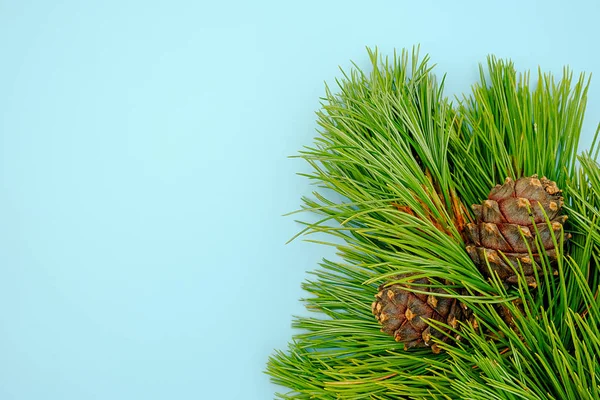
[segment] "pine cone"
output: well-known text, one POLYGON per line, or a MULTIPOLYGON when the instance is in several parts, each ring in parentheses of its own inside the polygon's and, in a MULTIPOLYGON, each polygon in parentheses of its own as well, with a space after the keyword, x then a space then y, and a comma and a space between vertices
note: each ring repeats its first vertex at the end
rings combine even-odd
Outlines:
MULTIPOLYGON (((372 311, 375 316, 382 326, 381 331, 391 335, 399 342, 403 342, 405 350, 415 347, 430 347, 434 353, 439 353, 439 348, 430 340, 435 337, 445 342, 449 340, 449 329, 433 328, 424 321, 430 319, 442 322, 454 328, 458 327, 458 322, 466 319, 468 315, 466 308, 461 305, 457 299, 453 298, 436 296, 436 294, 447 294, 443 289, 434 289, 420 286, 420 290, 429 292, 430 294, 415 293, 405 290, 406 286, 398 284, 379 286, 379 292, 375 295, 376 300, 372 305, 372 311)), ((412 283, 419 285, 427 285, 431 282, 426 278, 420 278, 412 283)))
MULTIPOLYGON (((562 228, 568 216, 559 214, 564 202, 556 183, 545 178, 538 179, 537 175, 517 179, 516 182, 508 177, 503 185, 498 185, 492 189, 488 197, 481 205, 472 205, 477 221, 466 226, 468 241, 466 249, 473 262, 478 265, 483 275, 490 276, 486 261, 487 260, 491 269, 507 284, 515 284, 519 281, 515 271, 519 271, 519 260, 528 285, 535 287, 534 264, 539 269, 540 256, 537 252, 536 235, 539 235, 547 255, 552 263, 556 260, 556 252, 552 238, 552 230, 556 238, 560 241, 562 228), (528 248, 532 250, 533 260, 529 257, 528 248), (551 222, 550 226, 546 223, 545 213, 551 222)), ((571 235, 565 235, 563 239, 568 239, 571 235)))

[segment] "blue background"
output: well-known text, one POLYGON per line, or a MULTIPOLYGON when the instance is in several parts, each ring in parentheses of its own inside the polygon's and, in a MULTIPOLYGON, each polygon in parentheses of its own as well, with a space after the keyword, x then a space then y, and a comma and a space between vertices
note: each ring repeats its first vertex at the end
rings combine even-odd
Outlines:
MULTIPOLYGON (((508 1, 496 2, 388 1, 227 1, 0 1, 0 399, 268 399, 277 389, 262 372, 272 349, 284 348, 291 335, 291 315, 302 313, 300 283, 323 256, 332 256, 332 250, 298 241, 283 245, 300 227, 282 214, 297 209, 300 196, 312 191, 307 181, 294 173, 307 170, 301 161, 287 159, 315 136, 314 114, 326 80, 331 83, 351 60, 367 67, 366 46, 379 46, 383 54, 419 43, 438 65, 437 73, 447 73, 448 94, 464 92, 477 78, 477 65, 489 53, 512 58, 520 69, 541 67, 558 73, 566 63, 576 71, 600 72, 598 2, 508 1)), ((583 145, 588 144, 600 116, 600 79, 592 81, 583 145)))

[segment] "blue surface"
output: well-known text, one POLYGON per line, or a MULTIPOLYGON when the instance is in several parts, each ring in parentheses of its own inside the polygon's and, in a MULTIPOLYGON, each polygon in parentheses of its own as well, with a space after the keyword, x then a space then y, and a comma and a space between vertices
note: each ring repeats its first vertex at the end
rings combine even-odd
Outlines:
MULTIPOLYGON (((277 389, 261 371, 272 349, 284 347, 291 335, 291 315, 302 313, 300 283, 320 259, 333 251, 301 242, 283 245, 300 227, 281 214, 298 208, 300 196, 312 190, 307 181, 294 174, 307 168, 300 161, 286 159, 314 137, 314 115, 325 80, 331 82, 351 59, 366 67, 365 45, 379 46, 383 54, 418 43, 438 64, 437 72, 447 72, 448 93, 464 92, 477 79, 477 65, 489 53, 513 58, 520 69, 542 67, 559 73, 563 64, 600 75, 598 3, 539 1, 468 2, 232 1, 228 2, 136 1, 14 1, 0 2, 0 399, 268 399, 277 389)), ((587 144, 600 117, 600 79, 593 80, 583 142, 587 144)))

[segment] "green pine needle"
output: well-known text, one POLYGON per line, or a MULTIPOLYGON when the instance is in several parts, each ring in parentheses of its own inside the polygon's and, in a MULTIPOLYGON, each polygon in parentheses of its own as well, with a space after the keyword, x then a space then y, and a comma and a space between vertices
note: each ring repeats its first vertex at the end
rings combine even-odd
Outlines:
MULTIPOLYGON (((298 234, 338 248, 338 260, 324 260, 303 287, 309 295, 303 302, 316 316, 295 318, 294 326, 298 331, 286 352, 279 351, 271 356, 266 370, 274 382, 289 389, 277 396, 283 399, 549 399, 600 399, 600 312, 598 259, 600 242, 600 166, 594 161, 600 148, 595 140, 590 152, 576 156, 590 79, 581 74, 576 81, 567 68, 560 80, 539 71, 536 85, 531 85, 529 72, 518 76, 512 63, 491 57, 471 95, 454 104, 443 95, 443 81, 436 80, 427 57, 420 58, 416 49, 382 59, 376 50, 368 50, 373 65, 370 75, 356 67, 344 73, 335 92, 327 87, 318 116, 320 135, 298 155, 313 167, 307 176, 322 189, 304 200, 303 211, 321 216, 298 234), (547 176, 563 188, 569 221, 566 230, 574 236, 564 250, 558 237, 553 238, 559 254, 558 277, 548 273, 537 276, 538 290, 522 285, 507 291, 498 280, 485 280, 464 249, 461 228, 472 216, 467 206, 485 199, 491 187, 509 176, 514 178, 536 174, 547 176), (371 312, 371 304, 380 284, 403 281, 402 274, 429 277, 429 288, 441 288, 469 307, 477 317, 478 325, 462 324, 456 332, 462 340, 439 344, 443 351, 435 355, 428 349, 405 349, 383 332, 371 312), (502 302, 514 316, 511 327, 499 316, 497 304, 502 302)), ((408 290, 419 292, 428 288, 412 286, 408 290)), ((548 271, 550 266, 542 259, 541 267, 548 271)))

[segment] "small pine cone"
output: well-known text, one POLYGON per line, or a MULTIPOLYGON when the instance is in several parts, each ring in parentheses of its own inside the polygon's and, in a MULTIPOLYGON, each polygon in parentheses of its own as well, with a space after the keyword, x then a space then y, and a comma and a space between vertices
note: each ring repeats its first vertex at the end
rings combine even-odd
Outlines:
MULTIPOLYGON (((545 178, 538 179, 537 175, 517 179, 516 182, 508 177, 503 185, 498 185, 492 189, 487 199, 480 205, 473 205, 476 221, 467 225, 466 229, 468 254, 484 275, 489 276, 487 261, 491 269, 497 273, 501 280, 507 284, 517 284, 518 278, 514 271, 518 271, 521 262, 527 285, 535 287, 534 264, 539 269, 540 256, 537 252, 536 238, 538 234, 551 262, 556 261, 556 252, 552 238, 552 233, 559 240, 567 216, 560 214, 563 204, 561 192, 556 183, 545 178), (528 247, 533 252, 533 261, 529 255, 528 247), (549 226, 546 221, 546 215, 551 222, 549 226)), ((564 235, 563 240, 569 239, 570 235, 564 235)))
MULTIPOLYGON (((450 330, 430 326, 425 321, 429 319, 441 322, 453 328, 457 327, 459 322, 467 319, 470 314, 466 308, 455 298, 436 296, 436 294, 448 294, 442 289, 419 286, 420 290, 429 292, 429 294, 415 293, 405 290, 406 286, 397 284, 379 286, 379 291, 375 296, 376 300, 372 305, 372 311, 376 318, 382 326, 381 331, 393 336, 397 342, 403 342, 405 350, 415 347, 430 347, 434 353, 439 353, 439 347, 433 343, 432 338, 436 338, 445 342, 449 339, 448 335, 450 330)), ((426 278, 420 278, 412 282, 417 285, 427 285, 431 282, 426 278)))

